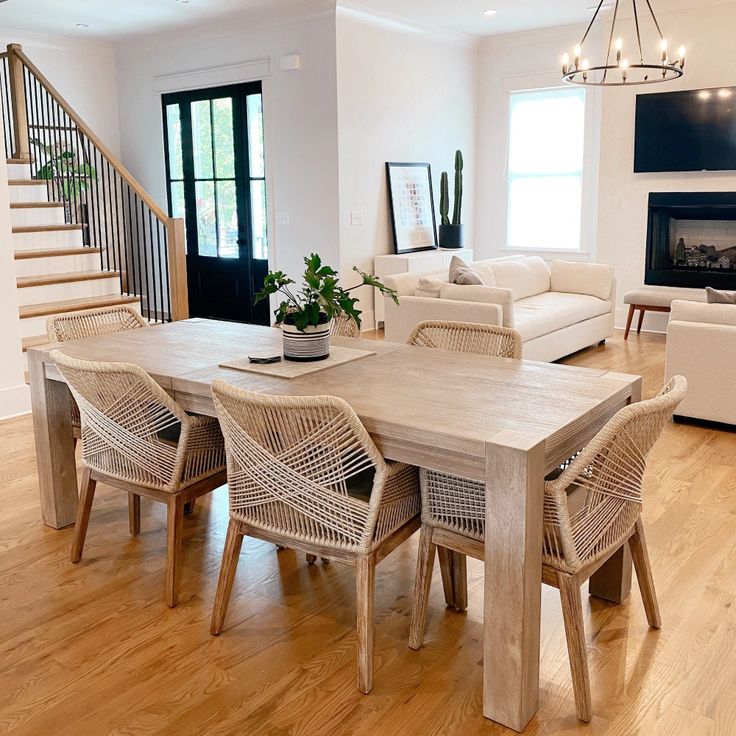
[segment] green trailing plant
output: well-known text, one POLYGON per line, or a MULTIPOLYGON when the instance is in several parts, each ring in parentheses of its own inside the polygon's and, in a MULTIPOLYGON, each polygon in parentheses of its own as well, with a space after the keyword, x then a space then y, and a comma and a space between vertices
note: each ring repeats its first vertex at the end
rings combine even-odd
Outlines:
POLYGON ((448 173, 442 171, 440 183, 440 205, 441 225, 450 225, 449 212, 448 173))
POLYGON ((455 156, 455 170, 454 193, 454 203, 452 225, 461 225, 461 212, 463 192, 463 157, 461 151, 457 149, 455 156))
POLYGON ((352 268, 361 278, 361 283, 346 289, 340 286, 338 273, 331 267, 323 264, 319 255, 313 254, 304 258, 305 268, 302 287, 298 290, 290 288, 297 283, 281 271, 270 272, 265 276, 263 288, 256 294, 255 304, 278 292, 285 297, 274 312, 277 324, 287 322, 296 326, 298 330, 303 331, 310 326, 316 326, 326 321, 321 315, 326 315, 327 320, 342 314, 354 320, 359 328, 361 324, 361 312, 356 306, 358 300, 350 292, 365 285, 378 289, 381 294, 389 296, 398 305, 398 298, 395 290, 388 288, 375 277, 355 267, 352 268))
POLYGON ((33 144, 45 154, 46 161, 34 174, 34 179, 53 181, 58 187, 65 202, 77 201, 88 188, 90 180, 97 180, 96 169, 85 162, 79 160, 76 153, 59 144, 47 145, 38 139, 32 139, 33 144))

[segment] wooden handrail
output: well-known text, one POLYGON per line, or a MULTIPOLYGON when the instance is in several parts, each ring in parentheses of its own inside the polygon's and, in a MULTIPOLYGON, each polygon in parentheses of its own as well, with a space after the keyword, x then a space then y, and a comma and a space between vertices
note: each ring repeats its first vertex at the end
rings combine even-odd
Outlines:
POLYGON ((28 137, 27 112, 26 107, 21 45, 17 44, 11 44, 7 46, 8 64, 8 77, 12 110, 13 132, 13 158, 22 161, 30 160, 30 143, 28 137))
POLYGON ((120 161, 81 118, 71 106, 25 54, 19 44, 11 44, 8 48, 10 56, 17 56, 22 62, 25 67, 29 69, 39 82, 61 107, 84 135, 89 139, 116 170, 131 188, 145 203, 162 223, 166 224, 170 218, 166 213, 147 192, 120 161), (13 46, 13 53, 9 51, 13 46))

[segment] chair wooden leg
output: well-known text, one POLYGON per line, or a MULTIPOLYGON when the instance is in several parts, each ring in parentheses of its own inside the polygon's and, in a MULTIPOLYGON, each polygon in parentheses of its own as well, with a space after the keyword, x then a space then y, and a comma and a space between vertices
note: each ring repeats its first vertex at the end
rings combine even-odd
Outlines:
POLYGON ((195 509, 196 503, 196 499, 192 499, 191 501, 187 502, 184 506, 184 514, 189 515, 193 513, 195 509))
POLYGON ((651 627, 657 629, 661 628, 661 618, 651 569, 650 560, 646 544, 642 520, 640 518, 636 524, 636 529, 629 541, 634 567, 639 585, 648 622, 651 627))
POLYGON ((432 526, 421 525, 414 593, 414 598, 410 626, 409 647, 416 650, 422 646, 425 631, 428 606, 434 562, 437 547, 432 542, 432 526))
POLYGON ((375 557, 371 555, 358 556, 356 563, 356 598, 357 620, 357 663, 358 689, 362 692, 367 694, 372 690, 373 678, 374 622, 375 568, 375 557))
POLYGON ((210 627, 210 633, 215 636, 221 633, 223 627, 242 545, 243 535, 238 521, 230 519, 225 543, 210 627))
POLYGON ((637 328, 637 334, 640 334, 642 327, 645 314, 646 311, 644 307, 640 307, 640 309, 637 328))
POLYGON ((70 557, 73 563, 79 562, 81 558, 86 536, 90 515, 91 509, 96 487, 96 481, 91 477, 91 473, 89 469, 85 468, 82 476, 80 488, 80 497, 77 512, 76 522, 70 557))
POLYGON ((306 554, 306 559, 308 564, 311 565, 315 563, 317 559, 317 556, 313 554, 309 553, 306 554))
POLYGON ((558 573, 558 583, 561 599, 564 625, 566 636, 576 706, 577 716, 583 722, 590 722, 592 715, 591 696, 588 669, 580 586, 578 581, 574 576, 563 573, 558 573))
POLYGON ((439 555, 440 565, 446 604, 458 611, 464 611, 467 607, 467 580, 466 557, 460 553, 441 547, 437 547, 439 555))
POLYGON ((128 497, 129 532, 132 536, 136 536, 140 533, 141 525, 141 506, 140 495, 129 492, 128 497))
POLYGON ((182 541, 184 504, 182 494, 175 494, 167 501, 167 542, 165 588, 165 598, 169 607, 175 607, 178 599, 179 566, 180 562, 182 541))
POLYGON ((629 311, 627 317, 626 327, 625 329, 624 340, 627 340, 629 335, 630 329, 636 308, 636 305, 632 304, 629 307, 629 311))

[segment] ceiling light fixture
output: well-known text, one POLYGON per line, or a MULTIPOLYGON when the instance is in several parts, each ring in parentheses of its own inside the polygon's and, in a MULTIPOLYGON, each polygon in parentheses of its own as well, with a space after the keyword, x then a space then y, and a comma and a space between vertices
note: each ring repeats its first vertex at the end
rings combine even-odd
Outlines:
POLYGON ((86 23, 76 23, 76 27, 82 29, 86 29, 90 28, 90 25, 86 23))
POLYGON ((484 16, 488 17, 492 17, 496 15, 497 11, 494 9, 490 9, 483 12, 484 16))
POLYGON ((632 61, 623 57, 623 40, 616 34, 619 7, 622 0, 617 0, 613 6, 613 14, 605 59, 597 63, 592 63, 586 58, 581 58, 584 46, 601 10, 611 6, 602 0, 595 7, 595 12, 579 44, 575 46, 571 63, 570 55, 566 52, 562 58, 562 72, 563 80, 570 83, 597 86, 613 86, 647 84, 669 81, 682 77, 685 63, 685 46, 679 46, 677 58, 672 58, 668 51, 668 42, 663 35, 650 0, 645 0, 646 7, 656 30, 658 37, 659 58, 646 59, 642 39, 641 19, 637 0, 631 0, 637 42, 636 55, 632 61))

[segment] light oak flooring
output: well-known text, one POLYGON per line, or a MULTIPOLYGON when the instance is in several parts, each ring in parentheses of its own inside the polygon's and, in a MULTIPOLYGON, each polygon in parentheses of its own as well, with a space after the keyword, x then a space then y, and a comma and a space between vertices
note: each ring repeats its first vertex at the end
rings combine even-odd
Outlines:
MULTIPOLYGON (((444 736, 511 733, 481 717, 482 578, 480 565, 470 560, 470 606, 465 615, 444 610, 438 571, 433 585, 426 647, 414 653, 407 644, 417 536, 377 568, 375 689, 368 697, 356 691, 353 571, 338 564, 308 566, 301 555, 246 539, 224 633, 211 638, 208 625, 227 522, 226 489, 203 501, 186 521, 180 606, 170 611, 162 599, 165 523, 162 505, 143 502, 142 535, 128 537, 126 497, 103 486, 97 492, 83 562, 70 564, 71 529, 53 531, 40 523, 30 417, 0 422, 3 461, 0 470, 0 734, 92 736, 107 734, 273 734, 298 736, 440 734, 444 736)), ((659 632, 648 630, 637 586, 625 604, 617 607, 589 598, 584 601, 595 718, 588 727, 576 721, 557 590, 543 589, 541 705, 526 734, 714 736, 736 732, 736 434, 686 425, 669 426, 651 458, 644 517, 664 626, 659 632)), ((643 334, 624 343, 619 334, 604 347, 588 349, 567 362, 643 374, 645 396, 657 392, 663 379, 664 337, 643 334)), ((733 391, 733 385, 714 384, 714 391, 733 391)))

